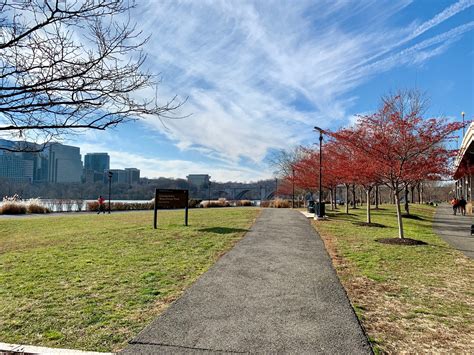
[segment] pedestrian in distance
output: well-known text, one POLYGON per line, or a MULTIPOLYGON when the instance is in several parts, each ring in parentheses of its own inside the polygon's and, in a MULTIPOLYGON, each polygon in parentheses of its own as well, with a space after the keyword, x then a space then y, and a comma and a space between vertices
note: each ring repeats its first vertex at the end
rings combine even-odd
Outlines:
POLYGON ((465 216, 466 212, 466 208, 467 202, 462 195, 461 198, 458 202, 458 204, 460 211, 463 216, 465 216))
POLYGON ((456 215, 457 213, 457 212, 459 205, 459 200, 457 198, 453 197, 453 198, 450 203, 451 203, 453 210, 453 214, 456 215))
POLYGON ((101 214, 99 213, 102 212, 105 214, 105 199, 101 196, 99 196, 98 201, 98 210, 97 214, 101 214))

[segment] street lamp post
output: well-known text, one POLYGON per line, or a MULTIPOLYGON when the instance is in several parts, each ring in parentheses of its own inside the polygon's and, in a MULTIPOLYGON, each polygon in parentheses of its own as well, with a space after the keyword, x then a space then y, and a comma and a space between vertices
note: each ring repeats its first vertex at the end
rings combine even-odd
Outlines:
POLYGON ((465 118, 465 112, 461 112, 463 125, 463 138, 464 140, 465 132, 465 121, 464 116, 465 118))
POLYGON ((293 166, 292 167, 292 208, 294 208, 295 200, 295 170, 293 166))
POLYGON ((111 182, 113 174, 114 173, 109 170, 108 172, 109 188, 109 195, 108 210, 109 215, 111 212, 111 182))
POLYGON ((317 215, 318 219, 322 219, 323 218, 322 209, 322 148, 323 134, 323 130, 320 128, 315 126, 314 129, 318 131, 319 131, 319 208, 317 208, 317 215))

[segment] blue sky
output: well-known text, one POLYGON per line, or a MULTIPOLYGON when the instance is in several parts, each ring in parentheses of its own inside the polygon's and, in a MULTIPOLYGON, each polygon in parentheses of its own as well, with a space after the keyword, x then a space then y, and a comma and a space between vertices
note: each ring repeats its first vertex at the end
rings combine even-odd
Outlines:
POLYGON ((474 118, 474 0, 458 1, 431 0, 315 1, 246 1, 242 0, 220 1, 205 0, 177 1, 140 0, 132 16, 138 27, 151 37, 144 49, 148 56, 147 69, 162 76, 158 95, 165 102, 175 95, 188 100, 177 114, 188 118, 161 121, 151 118, 104 132, 90 132, 71 143, 81 147, 81 153, 105 151, 110 153, 112 168, 136 167, 142 170, 142 177, 184 177, 190 173, 209 173, 217 181, 248 181, 272 177, 272 170, 265 160, 272 151, 315 142, 314 125, 333 130, 350 124, 356 114, 371 112, 378 106, 380 96, 401 89, 416 88, 427 93, 431 103, 427 115, 460 119, 460 112, 465 111, 468 119, 474 118))

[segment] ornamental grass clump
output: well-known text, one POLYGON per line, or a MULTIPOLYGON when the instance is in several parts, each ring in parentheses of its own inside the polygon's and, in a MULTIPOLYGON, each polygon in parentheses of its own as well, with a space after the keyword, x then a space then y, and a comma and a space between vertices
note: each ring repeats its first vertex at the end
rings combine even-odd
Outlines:
POLYGON ((290 206, 290 201, 281 199, 277 199, 273 201, 271 207, 276 208, 289 208, 290 206))
POLYGON ((260 207, 267 208, 290 208, 291 204, 291 201, 282 199, 274 199, 276 200, 263 201, 260 203, 260 207))
POLYGON ((224 207, 230 207, 230 203, 224 198, 219 198, 219 200, 215 201, 216 200, 207 201, 203 201, 201 202, 201 206, 205 208, 224 207))
POLYGON ((38 199, 30 199, 26 204, 27 213, 35 214, 39 214, 50 213, 51 211, 50 209, 41 204, 40 200, 38 199))
MULTIPOLYGON (((111 202, 110 207, 111 211, 121 211, 144 210, 151 210, 154 206, 153 202, 130 202, 132 203, 124 202, 111 202)), ((87 202, 86 209, 87 207, 87 211, 98 211, 99 205, 97 201, 87 202)), ((105 209, 108 211, 109 205, 107 200, 105 204, 105 209)))
POLYGON ((0 214, 9 215, 26 214, 27 212, 27 207, 23 202, 15 201, 6 201, 8 202, 3 202, 1 206, 0 207, 0 214))
POLYGON ((238 200, 240 201, 236 201, 236 206, 240 207, 241 206, 253 206, 253 205, 252 201, 248 200, 238 200))

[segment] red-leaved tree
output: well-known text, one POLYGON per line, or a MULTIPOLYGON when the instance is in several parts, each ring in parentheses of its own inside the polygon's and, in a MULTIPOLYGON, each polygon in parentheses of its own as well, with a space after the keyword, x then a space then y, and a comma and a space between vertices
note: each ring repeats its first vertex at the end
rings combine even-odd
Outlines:
POLYGON ((371 115, 361 116, 357 125, 349 129, 344 129, 331 134, 339 143, 353 150, 357 156, 364 159, 358 163, 358 173, 367 172, 370 178, 387 185, 392 191, 395 198, 400 239, 404 237, 402 217, 400 207, 400 194, 406 184, 426 179, 435 179, 442 175, 447 169, 450 153, 443 144, 454 132, 462 127, 462 123, 449 123, 445 120, 436 118, 426 119, 422 118, 422 108, 415 95, 402 93, 384 98, 382 107, 375 113, 371 115))

